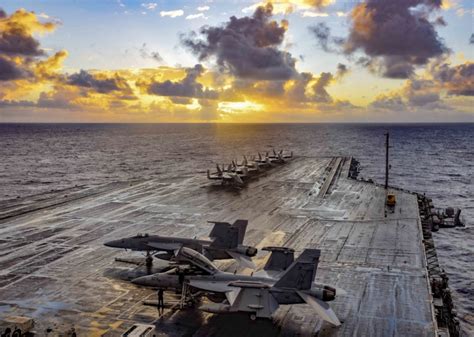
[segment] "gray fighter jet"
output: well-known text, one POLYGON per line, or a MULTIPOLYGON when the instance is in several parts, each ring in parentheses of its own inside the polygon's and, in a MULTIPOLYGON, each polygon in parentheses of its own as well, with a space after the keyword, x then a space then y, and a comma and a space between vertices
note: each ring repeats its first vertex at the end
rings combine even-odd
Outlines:
POLYGON ((199 271, 188 275, 170 272, 151 275, 142 277, 132 280, 134 284, 168 290, 176 290, 183 289, 183 296, 198 294, 204 294, 212 303, 202 304, 199 309, 206 312, 222 314, 226 313, 247 312, 252 320, 259 318, 270 318, 280 305, 299 304, 305 303, 310 305, 317 314, 324 320, 336 326, 341 324, 335 314, 326 302, 334 300, 336 295, 336 289, 330 286, 313 283, 320 256, 320 250, 314 249, 305 249, 299 257, 288 266, 288 262, 292 259, 292 250, 288 251, 273 249, 271 257, 264 269, 275 272, 274 276, 243 275, 230 273, 221 271, 205 257, 197 252, 184 247, 178 253, 179 259, 187 262, 199 271))
POLYGON ((165 260, 174 260, 177 252, 183 247, 187 247, 192 249, 201 253, 211 260, 222 259, 234 259, 238 261, 240 265, 250 268, 256 268, 250 257, 257 255, 257 250, 255 247, 243 245, 244 238, 248 222, 247 220, 236 220, 232 225, 226 222, 210 222, 215 224, 209 236, 212 240, 204 240, 188 238, 168 237, 156 235, 142 234, 136 236, 110 241, 103 244, 107 247, 120 248, 147 252, 148 259, 147 264, 151 263, 150 259, 151 254, 160 259, 165 260))
POLYGON ((267 159, 268 157, 272 163, 285 163, 286 161, 287 160, 293 158, 293 153, 292 151, 289 155, 283 153, 283 150, 281 150, 277 153, 274 149, 272 150, 273 154, 271 155, 269 155, 267 151, 266 155, 267 159))
POLYGON ((248 173, 245 168, 240 172, 233 172, 230 164, 226 170, 223 164, 222 169, 217 163, 216 165, 217 171, 212 173, 208 170, 207 173, 207 178, 210 180, 219 180, 222 185, 229 185, 237 187, 241 187, 245 185, 244 179, 247 177, 248 173))

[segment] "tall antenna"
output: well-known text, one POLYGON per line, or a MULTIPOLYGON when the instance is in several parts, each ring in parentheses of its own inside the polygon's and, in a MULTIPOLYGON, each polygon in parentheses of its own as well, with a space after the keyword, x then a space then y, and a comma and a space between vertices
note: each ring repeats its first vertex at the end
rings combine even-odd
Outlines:
POLYGON ((386 138, 385 147, 386 145, 386 158, 385 163, 386 161, 385 170, 385 189, 388 189, 389 171, 390 166, 389 165, 389 147, 390 149, 389 140, 389 134, 388 130, 385 134, 386 138))

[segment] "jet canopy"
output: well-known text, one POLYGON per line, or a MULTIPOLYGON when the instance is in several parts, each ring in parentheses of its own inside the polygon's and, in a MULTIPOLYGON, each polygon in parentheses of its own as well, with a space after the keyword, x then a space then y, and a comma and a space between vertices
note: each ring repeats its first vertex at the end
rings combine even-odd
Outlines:
POLYGON ((201 254, 189 248, 185 247, 181 247, 177 255, 178 259, 181 259, 187 261, 196 266, 205 270, 211 274, 215 273, 218 269, 210 260, 201 254))
POLYGON ((134 237, 137 238, 144 238, 149 237, 149 234, 147 233, 139 233, 134 237))

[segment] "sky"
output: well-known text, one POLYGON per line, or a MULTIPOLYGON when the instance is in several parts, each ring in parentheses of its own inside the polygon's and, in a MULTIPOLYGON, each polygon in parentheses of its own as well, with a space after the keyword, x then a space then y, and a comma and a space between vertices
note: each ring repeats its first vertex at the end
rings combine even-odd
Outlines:
POLYGON ((0 122, 224 122, 228 123, 329 122, 474 122, 474 8, 471 0, 284 0, 271 2, 202 0, 198 1, 66 0, 45 0, 41 1, 5 0, 0 5, 0 122))

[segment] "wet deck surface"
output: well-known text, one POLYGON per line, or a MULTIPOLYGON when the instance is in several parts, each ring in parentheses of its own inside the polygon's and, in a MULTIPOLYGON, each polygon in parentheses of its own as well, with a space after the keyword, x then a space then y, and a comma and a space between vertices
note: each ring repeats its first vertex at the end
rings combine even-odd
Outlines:
MULTIPOLYGON (((0 214, 0 317, 11 314, 31 316, 36 319, 38 333, 49 327, 59 331, 74 326, 79 335, 119 335, 136 322, 157 324, 157 336, 341 336, 434 336, 434 327, 424 261, 416 196, 400 191, 393 191, 397 197, 395 212, 385 215, 385 190, 372 184, 346 179, 349 161, 344 158, 311 158, 299 157, 252 182, 243 190, 233 191, 210 185, 204 175, 110 185, 92 189, 75 189, 35 200, 1 204, 0 214), (153 291, 135 286, 121 279, 144 273, 144 269, 113 261, 117 257, 126 258, 140 254, 103 247, 104 241, 146 232, 155 234, 189 237, 206 237, 211 227, 206 220, 233 221, 238 218, 249 219, 249 226, 244 243, 263 247, 269 245, 285 245, 293 248, 298 252, 307 247, 322 249, 322 259, 315 279, 344 289, 348 292, 330 304, 343 323, 338 329, 322 322, 307 305, 281 306, 273 321, 251 321, 244 315, 219 316, 193 311, 169 311, 158 322, 156 308, 142 305, 142 301, 156 299, 153 291)), ((256 263, 263 266, 267 252, 260 251, 256 263)), ((236 268, 231 260, 218 265, 232 271, 236 268)), ((166 302, 173 303, 172 295, 167 295, 166 302)))

